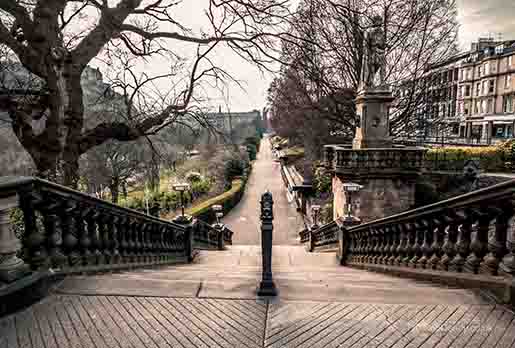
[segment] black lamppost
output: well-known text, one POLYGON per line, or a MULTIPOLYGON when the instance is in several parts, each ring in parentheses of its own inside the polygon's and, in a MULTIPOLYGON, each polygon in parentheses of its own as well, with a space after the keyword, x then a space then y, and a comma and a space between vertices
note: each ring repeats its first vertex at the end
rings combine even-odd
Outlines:
POLYGON ((181 216, 185 217, 185 211, 184 196, 184 192, 190 189, 190 185, 187 183, 178 183, 172 185, 174 191, 178 192, 180 193, 181 209, 181 216))
POLYGON ((224 217, 223 216, 223 209, 222 205, 214 205, 213 204, 212 209, 215 213, 217 223, 215 224, 220 225, 220 218, 224 217))
POLYGON ((313 221, 312 230, 318 229, 318 218, 321 208, 321 206, 319 205, 312 205, 311 208, 313 221))
POLYGON ((343 186, 343 190, 345 193, 347 204, 346 203, 347 216, 344 218, 347 220, 352 220, 352 194, 356 192, 359 192, 363 187, 364 186, 354 183, 344 183, 343 186))

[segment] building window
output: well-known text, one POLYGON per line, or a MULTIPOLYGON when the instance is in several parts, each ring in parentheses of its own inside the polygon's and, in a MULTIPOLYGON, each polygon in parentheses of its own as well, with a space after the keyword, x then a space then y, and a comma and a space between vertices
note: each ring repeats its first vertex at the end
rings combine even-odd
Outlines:
POLYGON ((507 96, 503 96, 503 112, 506 113, 512 113, 514 104, 513 102, 514 100, 513 95, 509 95, 507 96))
POLYGON ((478 77, 481 77, 482 69, 481 65, 479 65, 477 71, 478 69, 478 77))
POLYGON ((486 100, 483 100, 481 103, 481 114, 485 114, 486 112, 486 100))
POLYGON ((476 114, 476 115, 480 113, 481 106, 481 102, 480 101, 476 101, 476 103, 474 105, 474 114, 476 114))
POLYGON ((498 45, 500 46, 496 46, 495 51, 496 54, 502 54, 504 50, 504 45, 498 45))
POLYGON ((470 91, 471 93, 470 89, 471 91, 470 85, 466 85, 465 88, 465 96, 468 97, 470 96, 470 91))
POLYGON ((489 87, 488 92, 490 93, 494 93, 495 85, 495 81, 493 80, 489 80, 489 87))
POLYGON ((487 81, 484 81, 482 82, 481 95, 485 95, 486 93, 486 85, 487 81))
POLYGON ((480 96, 481 94, 481 83, 477 83, 476 86, 476 96, 480 96))
POLYGON ((509 89, 511 86, 511 75, 507 74, 509 75, 505 75, 505 89, 509 89))
POLYGON ((493 101, 492 99, 488 99, 487 104, 487 112, 488 114, 492 114, 493 112, 493 101))
POLYGON ((486 75, 490 74, 490 65, 488 61, 486 64, 485 62, 484 69, 484 74, 486 75))

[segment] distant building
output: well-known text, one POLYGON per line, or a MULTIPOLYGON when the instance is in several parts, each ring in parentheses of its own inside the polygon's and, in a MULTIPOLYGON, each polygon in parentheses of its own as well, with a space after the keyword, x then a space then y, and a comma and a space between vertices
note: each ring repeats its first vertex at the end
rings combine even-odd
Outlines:
POLYGON ((208 113, 207 118, 209 123, 218 130, 224 132, 228 132, 232 129, 234 129, 239 126, 252 123, 255 119, 261 119, 261 112, 258 110, 254 110, 246 112, 222 112, 220 107, 218 113, 208 113))
POLYGON ((476 42, 472 43, 469 51, 460 53, 443 62, 427 67, 425 72, 419 81, 406 83, 397 92, 397 97, 403 97, 405 93, 409 92, 409 88, 415 88, 420 94, 420 102, 417 106, 416 117, 416 135, 427 137, 453 137, 489 143, 514 137, 515 121, 515 40, 497 41, 490 39, 481 38, 476 42))

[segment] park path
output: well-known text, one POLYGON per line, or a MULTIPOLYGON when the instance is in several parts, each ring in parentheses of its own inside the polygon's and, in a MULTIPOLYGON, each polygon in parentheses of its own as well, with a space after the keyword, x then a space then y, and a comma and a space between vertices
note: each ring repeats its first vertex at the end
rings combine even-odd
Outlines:
POLYGON ((288 203, 286 192, 286 188, 282 180, 280 169, 280 163, 275 161, 272 152, 271 144, 267 136, 261 142, 260 150, 253 164, 253 168, 243 196, 239 204, 229 212, 227 216, 223 218, 223 222, 234 232, 233 239, 233 243, 237 245, 258 245, 261 243, 260 238, 260 197, 267 190, 272 191, 274 202, 274 224, 273 241, 274 245, 287 245, 298 244, 297 239, 299 231, 302 225, 302 219, 297 213, 293 204, 288 203))

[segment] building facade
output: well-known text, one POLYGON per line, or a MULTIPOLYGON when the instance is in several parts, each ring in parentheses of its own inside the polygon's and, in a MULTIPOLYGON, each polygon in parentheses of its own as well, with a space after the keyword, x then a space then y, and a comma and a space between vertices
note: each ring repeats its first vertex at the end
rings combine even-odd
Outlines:
POLYGON ((429 137, 442 137, 463 139, 469 142, 494 143, 514 137, 515 121, 515 40, 503 41, 496 41, 492 39, 481 39, 472 44, 470 50, 459 54, 442 63, 428 67, 423 77, 423 101, 418 113, 423 122, 419 122, 419 132, 429 137))
POLYGON ((515 91, 515 41, 495 42, 484 42, 480 41, 460 68, 460 75, 458 99, 458 113, 466 119, 460 123, 460 137, 490 142, 512 138, 515 124, 515 114, 513 102, 515 91))

